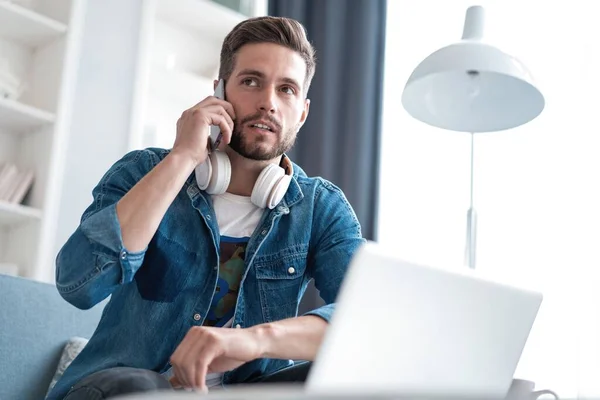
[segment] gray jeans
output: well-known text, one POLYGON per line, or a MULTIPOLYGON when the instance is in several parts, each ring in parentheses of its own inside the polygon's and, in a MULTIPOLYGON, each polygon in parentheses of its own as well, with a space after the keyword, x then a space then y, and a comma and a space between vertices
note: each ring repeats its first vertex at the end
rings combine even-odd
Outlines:
MULTIPOLYGON (((94 373, 78 382, 67 394, 64 400, 103 400, 122 395, 152 391, 172 389, 168 379, 154 371, 125 367, 116 367, 94 373)), ((268 375, 263 376, 250 380, 245 383, 271 383, 294 382, 305 382, 311 365, 309 362, 302 362, 290 367, 285 368, 268 375)))
POLYGON ((125 367, 118 367, 96 372, 78 382, 67 394, 64 400, 102 400, 121 395, 143 392, 170 389, 172 388, 168 380, 163 376, 153 371, 141 369, 125 367))

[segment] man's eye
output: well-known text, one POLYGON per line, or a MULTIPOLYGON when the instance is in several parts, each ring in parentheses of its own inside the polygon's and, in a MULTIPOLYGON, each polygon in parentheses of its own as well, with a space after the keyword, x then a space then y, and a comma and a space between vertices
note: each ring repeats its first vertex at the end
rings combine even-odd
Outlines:
POLYGON ((293 88, 289 86, 286 86, 282 88, 282 90, 284 93, 292 95, 296 93, 295 92, 294 88, 293 88))
POLYGON ((242 83, 247 86, 256 86, 257 83, 255 79, 251 78, 247 78, 243 80, 242 83))

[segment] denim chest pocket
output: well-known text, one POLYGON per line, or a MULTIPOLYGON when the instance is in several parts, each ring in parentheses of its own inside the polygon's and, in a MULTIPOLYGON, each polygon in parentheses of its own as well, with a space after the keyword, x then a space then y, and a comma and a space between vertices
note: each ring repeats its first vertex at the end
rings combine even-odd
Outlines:
POLYGON ((143 299, 150 301, 172 303, 178 296, 184 292, 190 282, 198 281, 198 279, 193 279, 193 275, 199 272, 201 264, 199 254, 187 251, 176 242, 171 241, 158 232, 147 250, 144 261, 134 278, 140 295, 143 299))
POLYGON ((305 275, 306 269, 306 251, 292 256, 288 256, 276 260, 258 259, 255 265, 256 276, 263 315, 266 321, 275 321, 296 316, 299 303, 300 292, 303 286, 308 279, 305 275))

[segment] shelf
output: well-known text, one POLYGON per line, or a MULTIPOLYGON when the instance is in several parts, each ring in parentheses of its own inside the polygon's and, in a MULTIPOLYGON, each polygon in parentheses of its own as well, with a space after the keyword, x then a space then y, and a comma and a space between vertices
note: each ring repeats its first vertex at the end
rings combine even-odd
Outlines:
POLYGON ((9 99, 0 98, 0 130, 6 130, 18 133, 24 133, 29 131, 54 122, 55 118, 53 114, 19 102, 9 99))
MULTIPOLYGON (((180 70, 170 70, 154 65, 151 71, 150 82, 150 93, 158 98, 167 102, 172 102, 179 105, 191 107, 205 98, 213 94, 213 81, 203 76, 180 70)), ((182 108, 181 112, 185 111, 182 108)))
POLYGON ((240 22, 249 17, 209 0, 171 0, 169 1, 158 1, 157 17, 164 21, 197 33, 214 37, 223 40, 232 28, 240 22))
POLYGON ((43 45, 64 34, 68 30, 66 25, 21 6, 8 2, 5 0, 0 0, 0 37, 4 37, 26 45, 32 47, 43 45))
POLYGON ((21 205, 11 204, 0 200, 0 226, 11 226, 34 221, 40 220, 42 216, 42 212, 41 210, 21 205))

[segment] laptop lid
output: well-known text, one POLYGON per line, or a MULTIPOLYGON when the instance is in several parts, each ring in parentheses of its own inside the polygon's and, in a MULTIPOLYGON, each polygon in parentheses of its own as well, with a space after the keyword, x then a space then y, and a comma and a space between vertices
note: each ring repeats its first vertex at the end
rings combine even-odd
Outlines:
POLYGON ((307 390, 325 393, 389 393, 415 395, 494 397, 503 398, 508 390, 520 357, 542 301, 540 293, 492 281, 467 268, 443 269, 406 262, 400 259, 392 252, 373 242, 368 242, 359 249, 352 261, 338 296, 335 313, 307 380, 307 390))

